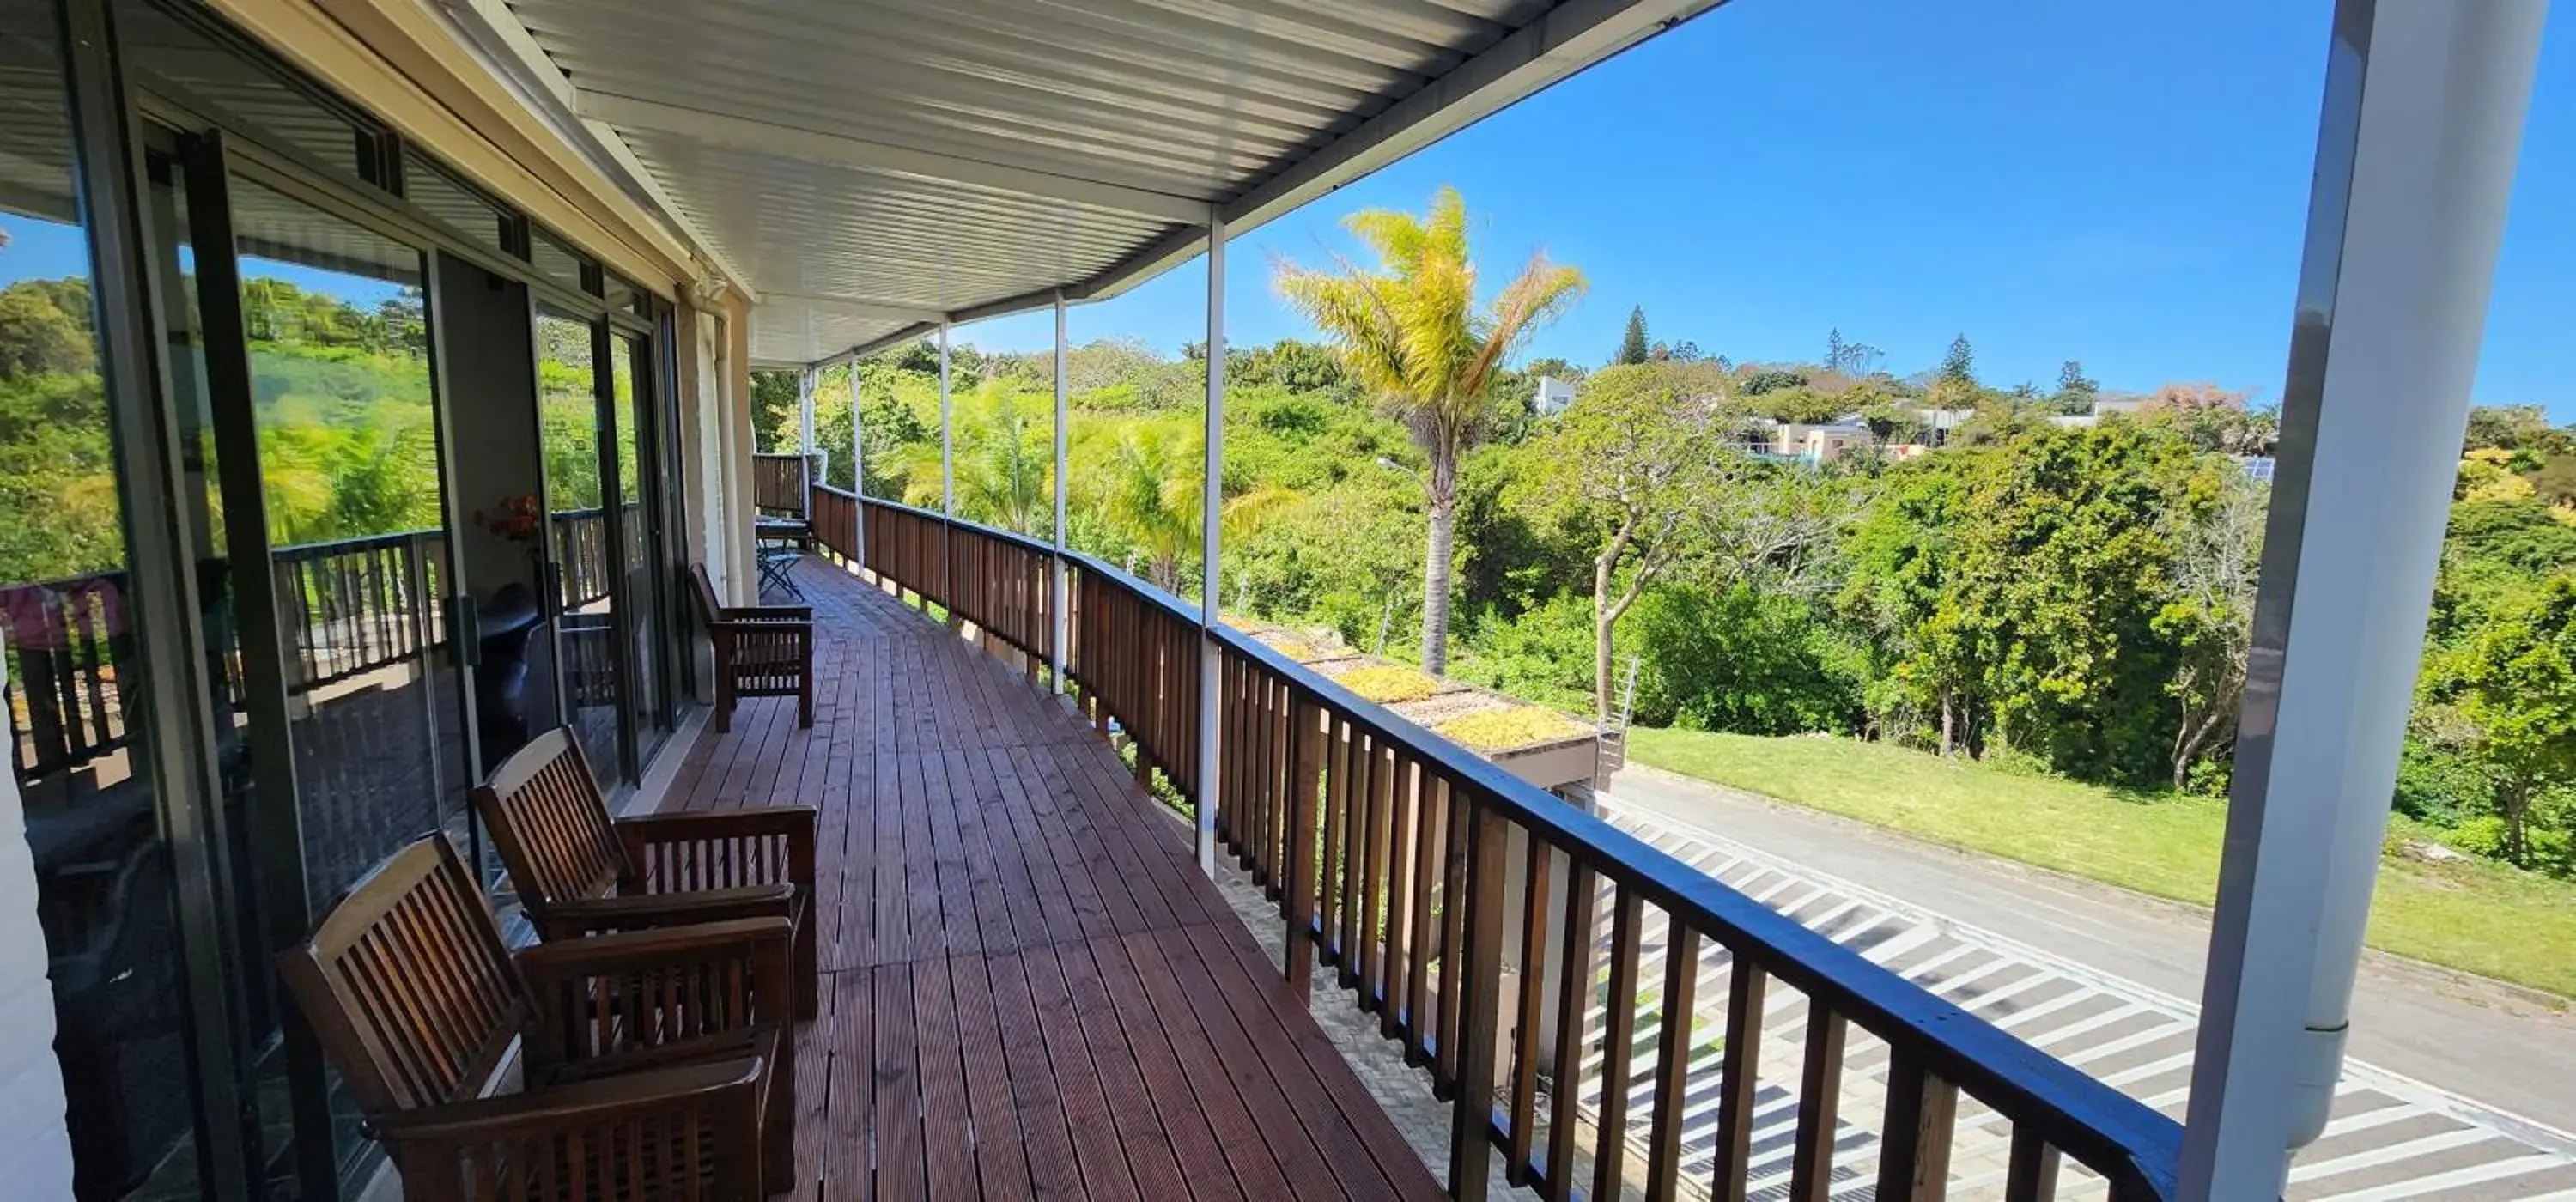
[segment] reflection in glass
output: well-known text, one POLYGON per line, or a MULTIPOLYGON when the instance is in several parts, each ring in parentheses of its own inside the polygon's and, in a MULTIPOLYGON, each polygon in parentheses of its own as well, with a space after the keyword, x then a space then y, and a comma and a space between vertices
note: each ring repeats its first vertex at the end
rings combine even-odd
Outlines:
POLYGON ((444 631, 438 598, 452 592, 419 251, 300 204, 251 181, 235 179, 231 188, 272 571, 285 643, 309 903, 319 913, 370 864, 425 830, 461 824, 467 788, 455 671, 440 667, 444 631))
POLYGON ((9 765, 20 793, 52 988, 77 1197, 194 1196, 197 1177, 171 858, 158 833, 156 788, 133 732, 146 728, 139 645, 129 624, 130 577, 117 486, 118 468, 96 343, 88 241, 75 190, 70 124, 54 12, 45 0, 0 0, 0 656, 5 656, 9 765))
POLYGON ((363 178, 362 147, 373 131, 363 129, 352 117, 263 62, 210 38, 195 22, 144 0, 128 0, 117 5, 118 43, 145 84, 174 84, 186 99, 218 110, 212 115, 243 123, 327 169, 351 179, 363 178))
POLYGON ((619 748, 620 680, 613 581, 618 564, 611 554, 602 483, 602 408, 598 397, 593 324, 541 311, 537 320, 540 440, 544 461, 559 614, 557 631, 566 715, 592 766, 604 783, 623 779, 623 763, 619 748))

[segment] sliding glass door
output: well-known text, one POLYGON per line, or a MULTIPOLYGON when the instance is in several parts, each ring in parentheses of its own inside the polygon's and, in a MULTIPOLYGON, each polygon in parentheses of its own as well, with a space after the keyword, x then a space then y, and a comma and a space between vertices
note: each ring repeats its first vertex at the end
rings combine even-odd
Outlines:
POLYGON ((190 524, 200 545, 197 579, 210 666, 221 814, 236 941, 248 954, 230 985, 238 1004, 235 1090, 258 1116, 261 1171, 271 1180, 328 1180, 357 1172, 372 1156, 354 1109, 330 1084, 309 1041, 289 1036, 288 1005, 264 966, 269 954, 291 945, 376 861, 424 833, 443 830, 470 845, 465 802, 471 781, 462 660, 448 645, 445 600, 460 589, 451 566, 438 402, 430 365, 422 250, 288 193, 278 181, 231 173, 219 140, 170 134, 150 157, 150 230, 165 281, 163 315, 176 403, 192 438, 190 524))
POLYGON ((647 416, 655 412, 648 340, 620 327, 610 332, 611 422, 622 556, 621 566, 630 642, 634 650, 630 713, 640 762, 651 757, 669 728, 671 716, 667 658, 660 649, 667 645, 666 590, 657 585, 669 576, 664 563, 661 513, 662 481, 648 467, 658 461, 652 450, 656 432, 647 416))

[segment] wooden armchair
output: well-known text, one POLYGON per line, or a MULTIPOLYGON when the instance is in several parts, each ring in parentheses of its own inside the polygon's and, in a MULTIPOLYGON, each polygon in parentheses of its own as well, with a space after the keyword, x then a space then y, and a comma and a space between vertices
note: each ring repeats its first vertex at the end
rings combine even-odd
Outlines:
POLYGON ((400 850, 363 877, 304 944, 278 956, 279 972, 401 1175, 405 1197, 420 1202, 502 1198, 554 1202, 684 1198, 752 1202, 793 1183, 794 1076, 787 922, 773 917, 569 940, 511 954, 480 891, 444 836, 433 833, 400 850), (513 1044, 522 1047, 518 1091, 501 1089, 513 1044))
POLYGON ((613 819, 577 740, 561 728, 539 736, 502 763, 472 797, 539 937, 550 940, 684 924, 758 917, 784 918, 792 929, 794 985, 798 1017, 812 1018, 819 1008, 815 859, 816 810, 807 806, 755 807, 613 819))
POLYGON ((691 565, 691 585, 696 604, 713 645, 716 689, 715 720, 718 733, 728 732, 739 697, 792 696, 798 698, 800 727, 813 726, 813 632, 810 606, 723 606, 719 601, 703 564, 691 565))

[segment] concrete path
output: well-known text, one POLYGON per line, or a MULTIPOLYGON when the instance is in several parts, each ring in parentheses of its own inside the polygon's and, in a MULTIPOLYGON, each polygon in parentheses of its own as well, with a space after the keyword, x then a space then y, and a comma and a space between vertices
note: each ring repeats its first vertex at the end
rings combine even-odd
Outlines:
MULTIPOLYGON (((1735 841, 1781 861, 1888 895, 1930 915, 2008 940, 2092 973, 2180 999, 2198 997, 2207 935, 2207 912, 1976 854, 1959 851, 1642 766, 1619 773, 1611 791, 1629 811, 1735 841)), ((2366 959, 2355 1003, 2354 1059, 2455 1095, 2503 1129, 2525 1121, 2557 1130, 2533 1132, 2544 1145, 2576 1127, 2576 1016, 2541 995, 2375 953, 2366 959)))

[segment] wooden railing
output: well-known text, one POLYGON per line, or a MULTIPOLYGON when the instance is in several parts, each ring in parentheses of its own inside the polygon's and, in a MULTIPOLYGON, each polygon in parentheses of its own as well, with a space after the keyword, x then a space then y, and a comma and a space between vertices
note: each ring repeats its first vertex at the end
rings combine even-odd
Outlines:
MULTIPOLYGON (((1319 963, 1455 1107, 1450 1191, 1462 1199, 1486 1195, 1489 1150, 1499 1150, 1506 1177, 1554 1199, 1706 1196, 1740 1202, 1757 1179, 1780 1179, 1799 1202, 1822 1202, 1858 1172, 1835 1162, 1858 1124, 1875 1125, 1877 1198, 1939 1199, 1951 1185, 2020 1202, 2055 1197, 2061 1156, 2101 1178, 2114 1202, 2170 1197, 2179 1153, 2178 1124, 1883 966, 1347 690, 1244 634, 1219 625, 1220 839, 1276 900, 1288 935, 1285 974, 1305 991, 1319 963), (1796 1101, 1788 1163, 1752 1142, 1762 1084, 1796 1101), (1768 1043, 1799 1049, 1795 1066, 1763 1064, 1768 1043), (1598 1088, 1582 1086, 1583 1066, 1599 1058, 1598 1088)), ((1088 556, 1065 555, 1075 580, 1070 672, 1104 729, 1114 722, 1186 797, 1193 797, 1200 637, 1195 608, 1088 556)), ((1052 551, 1033 541, 875 500, 865 501, 870 569, 928 600, 950 604, 951 572, 991 571, 1019 581, 1031 559, 957 547, 1001 544, 1030 551, 1042 572, 1052 551)))
MULTIPOLYGON (((559 605, 566 611, 578 611, 607 596, 618 569, 611 556, 604 508, 556 511, 551 514, 559 605)), ((637 507, 627 506, 627 514, 631 520, 637 507)))
POLYGON ((805 515, 810 481, 820 482, 822 474, 818 456, 810 464, 807 456, 795 454, 754 454, 752 458, 753 503, 757 510, 774 513, 805 515))
POLYGON ((449 571, 445 537, 440 532, 425 530, 277 548, 272 557, 279 603, 285 611, 295 673, 289 688, 300 692, 344 680, 408 660, 444 642, 444 616, 438 599, 445 595, 449 571))

